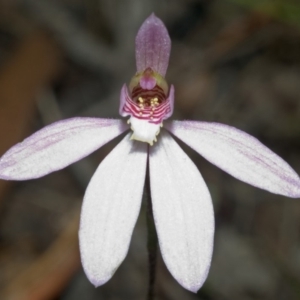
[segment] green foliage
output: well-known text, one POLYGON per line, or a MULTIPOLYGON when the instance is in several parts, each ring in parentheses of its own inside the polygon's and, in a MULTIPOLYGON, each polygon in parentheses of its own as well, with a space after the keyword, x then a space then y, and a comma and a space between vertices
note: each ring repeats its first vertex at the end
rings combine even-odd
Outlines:
POLYGON ((300 0, 228 0, 230 1, 257 11, 261 12, 279 20, 299 26, 300 26, 300 0))

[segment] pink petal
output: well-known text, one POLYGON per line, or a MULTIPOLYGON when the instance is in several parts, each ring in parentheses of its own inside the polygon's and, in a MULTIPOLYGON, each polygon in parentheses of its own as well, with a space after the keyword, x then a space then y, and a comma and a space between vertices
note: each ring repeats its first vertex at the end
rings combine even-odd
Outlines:
POLYGON ((124 110, 124 106, 126 105, 127 99, 131 99, 130 98, 126 84, 124 84, 121 89, 120 97, 119 114, 123 117, 130 115, 129 113, 124 110))
POLYGON ((150 181, 154 218, 158 236, 161 252, 165 263, 170 272, 182 286, 191 291, 196 292, 203 284, 208 274, 211 261, 213 247, 214 225, 214 217, 212 204, 210 195, 206 185, 202 177, 197 168, 169 134, 163 132, 159 140, 158 144, 150 148, 150 181))
POLYGON ((96 286, 102 285, 110 279, 127 254, 132 234, 140 209, 146 172, 147 150, 147 146, 145 143, 133 142, 129 140, 128 134, 120 143, 103 161, 92 178, 88 186, 84 199, 81 215, 80 229, 79 233, 81 257, 83 267, 87 276, 92 283, 96 286))
POLYGON ((172 116, 174 108, 175 92, 174 86, 172 85, 171 85, 168 98, 167 97, 167 102, 169 102, 170 110, 164 117, 163 119, 167 119, 171 116, 172 116))
POLYGON ((162 21, 153 14, 151 14, 144 22, 140 28, 136 37, 136 56, 137 72, 141 72, 150 67, 152 69, 163 76, 165 76, 167 70, 171 48, 171 41, 167 30, 162 21))
POLYGON ((0 178, 8 180, 26 180, 40 177, 63 168, 79 160, 88 155, 123 132, 128 128, 122 121, 110 119, 86 118, 73 118, 57 122, 43 128, 24 140, 23 142, 17 144, 7 151, 0 159, 0 178))
POLYGON ((264 189, 273 193, 283 195, 294 198, 300 197, 300 178, 290 166, 281 158, 261 143, 255 138, 235 128, 223 124, 202 122, 188 121, 174 121, 166 126, 172 133, 200 154, 209 161, 236 178, 257 187, 264 189))

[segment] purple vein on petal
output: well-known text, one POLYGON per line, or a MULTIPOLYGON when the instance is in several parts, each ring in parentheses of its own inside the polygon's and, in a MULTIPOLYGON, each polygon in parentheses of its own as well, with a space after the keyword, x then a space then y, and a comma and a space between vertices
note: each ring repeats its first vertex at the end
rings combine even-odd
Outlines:
POLYGON ((233 127, 224 124, 192 121, 175 121, 165 125, 172 133, 192 148, 209 161, 236 178, 252 185, 274 193, 294 198, 300 198, 300 179, 296 172, 280 157, 265 146, 255 138, 244 132, 233 127))
POLYGON ((79 160, 93 152, 129 128, 121 120, 90 118, 81 118, 77 117, 56 122, 38 131, 27 138, 22 142, 17 144, 7 151, 0 159, 0 178, 8 180, 26 180, 40 177, 63 168, 79 160))

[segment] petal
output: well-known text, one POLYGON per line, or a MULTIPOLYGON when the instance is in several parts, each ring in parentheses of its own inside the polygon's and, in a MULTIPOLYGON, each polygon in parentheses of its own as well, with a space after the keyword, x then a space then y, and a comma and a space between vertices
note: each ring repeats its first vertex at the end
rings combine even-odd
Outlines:
POLYGON ((169 112, 167 112, 163 119, 167 119, 171 116, 172 116, 174 108, 175 91, 174 87, 175 86, 171 85, 168 98, 167 97, 167 101, 169 104, 169 112))
POLYGON ((128 101, 127 99, 130 98, 126 84, 125 83, 122 87, 120 95, 120 99, 119 114, 123 117, 130 115, 129 112, 124 110, 124 107, 128 101))
POLYGON ((147 146, 145 143, 131 142, 128 134, 120 143, 103 161, 100 165, 89 183, 84 199, 81 215, 80 229, 79 234, 81 258, 84 270, 90 281, 96 286, 102 285, 110 279, 127 254, 132 234, 140 209, 145 178, 147 154, 147 146))
POLYGON ((255 138, 235 128, 223 124, 202 122, 188 121, 175 121, 166 126, 172 133, 200 154, 209 161, 236 178, 257 187, 264 189, 273 193, 283 195, 294 198, 300 197, 300 178, 290 166, 281 158, 266 147, 255 138))
POLYGON ((141 72, 148 68, 152 69, 163 76, 165 76, 167 70, 171 48, 171 41, 167 30, 165 26, 162 21, 153 14, 151 14, 144 22, 140 28, 136 37, 136 56, 137 72, 141 72))
POLYGON ((59 170, 79 160, 88 155, 123 132, 128 128, 122 121, 110 119, 86 118, 73 118, 57 122, 43 128, 24 140, 23 142, 17 144, 7 151, 0 159, 0 178, 8 180, 26 180, 41 177, 54 171, 59 170))
POLYGON ((203 284, 208 274, 212 255, 214 230, 214 220, 213 209, 210 195, 206 185, 202 177, 197 168, 169 134, 162 132, 162 135, 157 145, 150 148, 150 181, 154 218, 158 236, 161 252, 165 263, 170 272, 182 286, 191 291, 196 292, 203 284))

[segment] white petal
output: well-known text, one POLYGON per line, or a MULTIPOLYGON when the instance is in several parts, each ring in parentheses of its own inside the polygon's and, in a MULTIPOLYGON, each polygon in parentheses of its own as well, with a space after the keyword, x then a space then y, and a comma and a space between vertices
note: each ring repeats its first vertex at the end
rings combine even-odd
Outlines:
POLYGON ((88 155, 129 128, 120 120, 92 118, 73 118, 57 122, 43 128, 24 140, 23 142, 17 144, 7 151, 0 159, 0 178, 8 180, 23 180, 37 178, 63 168, 79 160, 88 155))
POLYGON ((244 132, 232 127, 223 124, 191 121, 175 121, 166 126, 171 132, 200 154, 209 161, 236 178, 252 185, 274 193, 283 195, 294 198, 300 197, 300 178, 292 168, 281 158, 253 137, 244 132))
POLYGON ((159 240, 161 252, 165 263, 170 272, 182 286, 191 291, 196 292, 202 285, 207 277, 210 265, 213 247, 214 223, 213 209, 210 195, 206 185, 201 175, 195 165, 177 144, 169 134, 163 131, 157 145, 150 148, 150 181, 154 218, 159 240))
POLYGON ((89 183, 84 199, 81 215, 80 229, 79 233, 81 258, 84 270, 90 281, 96 286, 102 285, 110 279, 127 254, 132 234, 140 209, 145 178, 147 154, 147 144, 130 141, 128 134, 121 142, 103 161, 100 165, 89 183))

